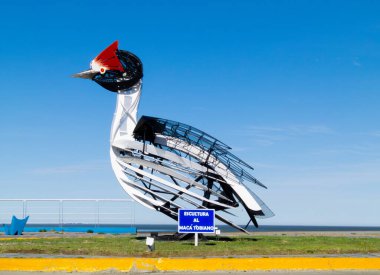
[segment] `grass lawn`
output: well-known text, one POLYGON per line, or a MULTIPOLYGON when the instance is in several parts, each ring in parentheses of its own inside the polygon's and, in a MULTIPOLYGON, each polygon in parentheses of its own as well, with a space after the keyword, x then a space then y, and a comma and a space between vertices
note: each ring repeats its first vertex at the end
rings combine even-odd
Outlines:
POLYGON ((109 235, 105 236, 94 235, 87 237, 66 237, 31 239, 26 238, 12 239, 0 239, 0 253, 18 253, 51 254, 85 255, 96 256, 125 256, 160 257, 180 257, 195 256, 204 257, 208 256, 263 255, 302 255, 325 254, 343 254, 358 253, 363 254, 380 252, 380 238, 375 238, 326 237, 320 236, 317 237, 305 236, 296 237, 290 236, 266 236, 222 237, 217 240, 213 237, 208 237, 208 242, 200 241, 198 247, 194 247, 193 241, 155 241, 155 252, 147 252, 147 248, 145 244, 145 238, 133 236, 117 236, 109 235))

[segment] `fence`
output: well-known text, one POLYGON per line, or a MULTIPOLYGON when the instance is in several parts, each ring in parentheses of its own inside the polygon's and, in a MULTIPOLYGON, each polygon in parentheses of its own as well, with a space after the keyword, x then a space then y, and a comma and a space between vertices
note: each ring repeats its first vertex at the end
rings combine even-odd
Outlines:
POLYGON ((62 226, 69 224, 84 224, 96 226, 111 224, 116 225, 124 225, 135 226, 135 210, 134 201, 130 199, 0 199, 0 224, 10 223, 12 214, 19 218, 23 218, 29 216, 28 224, 52 224, 62 226))

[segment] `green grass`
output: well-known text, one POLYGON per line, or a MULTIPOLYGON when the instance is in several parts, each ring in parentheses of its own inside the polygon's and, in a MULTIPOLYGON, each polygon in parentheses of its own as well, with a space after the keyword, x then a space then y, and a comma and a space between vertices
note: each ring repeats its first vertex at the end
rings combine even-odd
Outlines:
POLYGON ((193 241, 156 241, 155 246, 156 250, 153 252, 148 252, 145 243, 145 238, 132 236, 131 237, 119 236, 94 236, 88 237, 73 237, 51 238, 32 239, 22 238, 18 239, 0 240, 0 253, 18 253, 51 254, 87 255, 96 256, 131 256, 154 257, 218 256, 253 255, 292 255, 345 254, 358 253, 363 254, 380 252, 380 239, 376 238, 325 237, 317 237, 265 236, 243 237, 223 237, 218 240, 212 237, 206 242, 200 240, 199 247, 194 247, 193 241))

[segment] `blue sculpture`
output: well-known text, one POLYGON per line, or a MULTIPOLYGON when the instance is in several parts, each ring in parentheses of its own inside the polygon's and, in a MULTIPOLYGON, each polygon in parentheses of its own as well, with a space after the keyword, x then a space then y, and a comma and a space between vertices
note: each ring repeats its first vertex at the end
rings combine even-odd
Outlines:
POLYGON ((9 226, 5 225, 4 226, 4 230, 6 235, 21 235, 28 220, 29 216, 23 219, 19 219, 13 215, 11 224, 9 226))

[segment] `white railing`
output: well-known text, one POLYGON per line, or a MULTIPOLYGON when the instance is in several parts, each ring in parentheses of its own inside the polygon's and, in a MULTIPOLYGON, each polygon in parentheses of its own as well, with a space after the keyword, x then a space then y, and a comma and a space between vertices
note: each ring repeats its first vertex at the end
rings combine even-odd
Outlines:
POLYGON ((104 224, 129 225, 135 225, 135 205, 133 200, 129 199, 0 199, 0 224, 5 224, 10 223, 13 214, 20 219, 29 216, 28 224, 55 224, 61 226, 68 224, 90 224, 95 226, 104 224))

